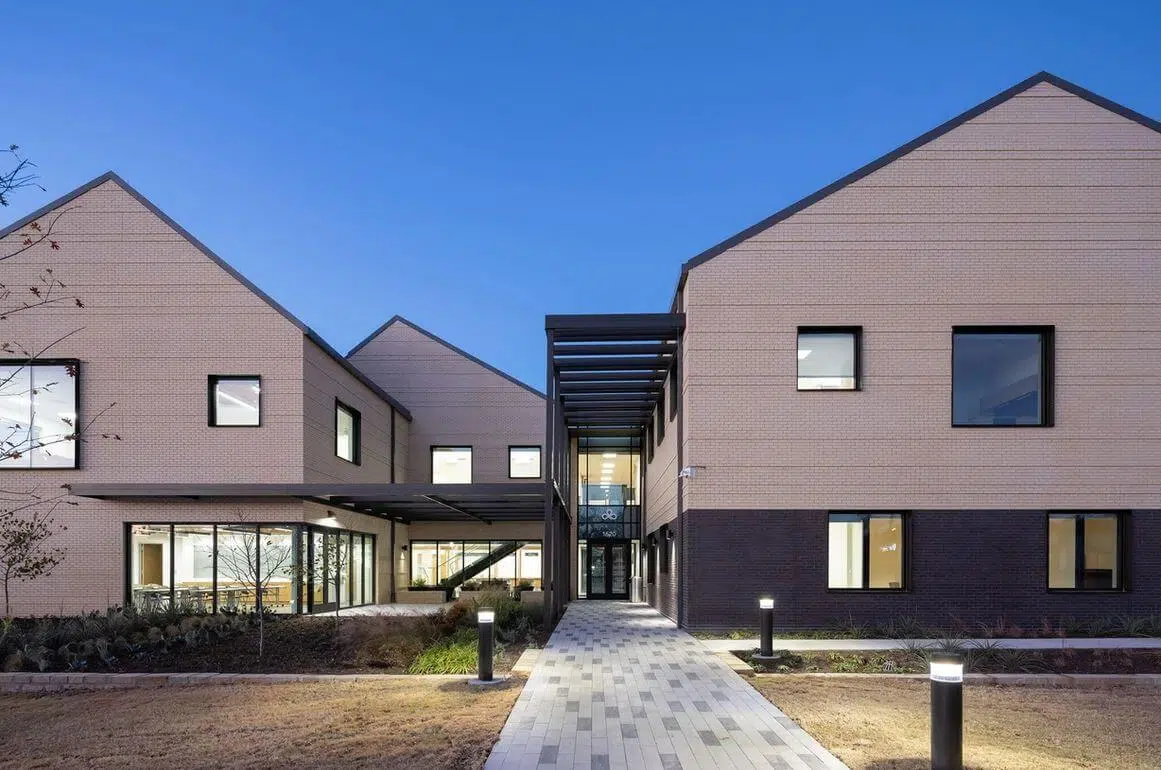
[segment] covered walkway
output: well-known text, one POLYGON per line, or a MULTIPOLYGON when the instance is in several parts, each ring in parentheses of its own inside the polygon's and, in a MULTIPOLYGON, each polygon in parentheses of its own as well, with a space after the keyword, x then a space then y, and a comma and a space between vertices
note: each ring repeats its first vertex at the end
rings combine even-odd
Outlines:
POLYGON ((618 602, 578 601, 571 603, 537 662, 485 768, 530 768, 545 767, 590 768, 841 768, 845 766, 692 637, 647 605, 618 602))

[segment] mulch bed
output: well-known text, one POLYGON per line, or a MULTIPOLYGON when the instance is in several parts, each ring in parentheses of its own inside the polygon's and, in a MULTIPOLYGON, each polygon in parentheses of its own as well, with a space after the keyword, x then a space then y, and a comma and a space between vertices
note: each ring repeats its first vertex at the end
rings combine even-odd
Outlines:
MULTIPOLYGON (((266 624, 265 653, 262 660, 258 660, 258 631, 256 627, 232 637, 194 647, 178 645, 167 651, 152 651, 130 659, 121 660, 109 671, 128 673, 197 673, 206 672, 229 673, 303 673, 354 674, 359 673, 406 674, 406 666, 389 666, 355 663, 353 651, 342 631, 336 636, 334 618, 293 616, 269 620, 266 624)), ((507 644, 494 665, 496 671, 508 671, 527 646, 522 644, 507 644)), ((369 620, 362 617, 341 618, 340 624, 363 623, 369 620)), ((404 633, 412 618, 397 618, 400 633, 404 633)), ((376 617, 378 624, 386 619, 376 617)))

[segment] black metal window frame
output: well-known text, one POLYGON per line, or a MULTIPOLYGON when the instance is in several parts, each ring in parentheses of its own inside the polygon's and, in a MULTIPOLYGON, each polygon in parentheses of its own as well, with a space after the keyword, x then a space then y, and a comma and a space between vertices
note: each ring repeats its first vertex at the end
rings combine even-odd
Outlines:
POLYGON ((664 439, 665 433, 665 426, 667 421, 665 413, 665 388, 663 384, 655 409, 654 414, 656 444, 659 448, 664 439))
MULTIPOLYGON (((211 613, 216 613, 220 609, 218 605, 218 532, 220 527, 253 527, 255 536, 261 539, 261 529, 278 528, 291 530, 295 553, 291 581, 292 596, 297 594, 298 610, 294 614, 310 614, 315 612, 313 599, 315 583, 314 572, 300 568, 304 558, 313 562, 313 535, 335 533, 345 537, 348 552, 347 557, 348 571, 353 567, 353 535, 371 539, 371 585, 369 589, 364 583, 360 604, 354 602, 353 581, 348 581, 351 602, 347 608, 375 604, 377 584, 378 544, 377 534, 355 530, 339 529, 292 522, 223 522, 175 521, 133 521, 124 523, 123 547, 124 555, 124 587, 123 596, 126 606, 132 606, 133 599, 132 558, 132 530, 134 526, 169 527, 169 546, 168 595, 169 607, 173 606, 175 599, 176 561, 173 557, 176 537, 175 532, 177 526, 211 527, 212 544, 211 613)), ((261 575, 261 547, 255 553, 255 571, 261 575)), ((333 591, 337 602, 341 579, 336 575, 335 585, 326 587, 333 591)))
POLYGON ((669 372, 669 420, 671 421, 675 419, 680 407, 680 402, 681 388, 678 380, 679 368, 677 355, 669 372))
POLYGON ((646 559, 647 567, 646 572, 648 584, 655 584, 657 571, 657 538, 655 534, 650 534, 646 541, 646 559))
POLYGON ((543 449, 541 445, 508 445, 508 479, 538 479, 543 478, 543 449), (513 450, 536 450, 538 463, 537 476, 516 476, 512 475, 512 454, 513 450))
POLYGON ((670 568, 672 541, 671 537, 672 533, 667 524, 662 526, 658 531, 659 554, 658 567, 660 574, 669 574, 670 568))
POLYGON ((357 466, 361 465, 361 412, 353 407, 336 398, 335 403, 334 426, 334 451, 336 457, 357 466), (342 456, 339 452, 338 442, 339 430, 339 417, 341 411, 351 417, 352 425, 352 458, 347 458, 342 456))
POLYGON ((1009 428, 1049 428, 1054 426, 1055 325, 957 325, 952 327, 951 365, 951 426, 957 428, 980 428, 984 429, 1009 428), (1040 379, 1040 421, 1035 424, 979 424, 959 423, 955 422, 955 343, 958 336, 975 334, 984 335, 1025 335, 1036 334, 1040 335, 1040 352, 1041 356, 1040 379))
POLYGON ((835 325, 833 326, 797 326, 794 351, 796 356, 795 367, 796 376, 795 380, 796 390, 803 393, 820 393, 831 392, 846 393, 862 391, 863 361, 862 349, 863 327, 855 325, 835 325), (854 387, 849 388, 803 388, 799 386, 801 361, 797 356, 803 334, 851 334, 853 342, 854 365, 853 372, 854 387))
POLYGON ((207 421, 209 427, 222 428, 258 428, 263 426, 263 388, 261 375, 254 374, 240 375, 220 375, 215 374, 207 376, 208 416, 207 421), (218 423, 216 390, 219 382, 235 382, 256 381, 259 387, 258 398, 258 422, 252 425, 246 424, 231 425, 218 423))
POLYGON ((1055 510, 1048 511, 1045 520, 1045 588, 1050 593, 1123 593, 1130 591, 1129 570, 1129 544, 1130 510, 1055 510), (1080 524, 1087 516, 1100 517, 1116 516, 1116 524, 1117 542, 1115 552, 1117 577, 1119 585, 1112 588, 1087 588, 1083 586, 1085 568, 1085 528, 1080 524), (1076 521, 1074 549, 1074 587, 1050 587, 1050 523, 1053 518, 1072 518, 1076 521))
MULTIPOLYGON (((74 407, 74 427, 79 430, 81 425, 81 361, 77 359, 64 358, 56 359, 38 359, 0 359, 0 366, 16 366, 34 368, 38 366, 60 366, 73 367, 74 407)), ((74 438, 74 458, 72 466, 36 466, 31 464, 31 457, 29 466, 9 465, 0 466, 0 471, 22 470, 53 471, 63 471, 81 469, 81 451, 83 442, 74 438)))
POLYGON ((826 519, 828 530, 831 522, 836 519, 847 521, 858 520, 862 522, 862 587, 848 588, 830 586, 827 577, 827 590, 832 592, 851 593, 903 593, 911 590, 911 540, 910 511, 876 511, 872 512, 850 511, 829 511, 826 519), (896 518, 900 518, 902 530, 900 541, 903 548, 900 586, 896 588, 888 587, 869 587, 870 559, 870 520, 876 518, 896 518))

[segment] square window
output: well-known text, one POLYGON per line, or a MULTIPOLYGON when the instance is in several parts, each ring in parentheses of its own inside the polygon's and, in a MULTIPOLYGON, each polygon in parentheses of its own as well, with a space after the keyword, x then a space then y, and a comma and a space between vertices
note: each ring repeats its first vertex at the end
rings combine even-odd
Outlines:
POLYGON ((829 515, 828 536, 828 589, 873 589, 900 590, 905 587, 905 516, 901 513, 834 513, 829 515))
POLYGON ((1049 513, 1048 520, 1048 588, 1056 590, 1124 590, 1122 563, 1122 535, 1124 514, 1119 513, 1049 513))
POLYGON ((78 396, 79 362, 74 360, 0 361, 0 469, 57 468, 78 468, 78 396))
POLYGON ((470 484, 472 480, 472 447, 440 447, 436 446, 431 448, 432 456, 432 484, 470 484))
POLYGON ((953 332, 952 373, 952 426, 970 427, 1051 426, 1053 421, 1052 407, 1053 327, 954 327, 953 332))
POLYGON ((860 365, 861 327, 799 327, 797 341, 797 389, 801 391, 812 390, 835 390, 852 391, 860 389, 860 365))
POLYGON ((257 375, 210 375, 209 380, 209 427, 253 427, 261 425, 261 378, 257 375))
POLYGON ((535 479, 541 477, 541 446, 509 446, 509 478, 516 479, 535 479))
POLYGON ((335 405, 335 416, 336 456, 357 465, 361 463, 361 416, 358 411, 336 400, 335 405))

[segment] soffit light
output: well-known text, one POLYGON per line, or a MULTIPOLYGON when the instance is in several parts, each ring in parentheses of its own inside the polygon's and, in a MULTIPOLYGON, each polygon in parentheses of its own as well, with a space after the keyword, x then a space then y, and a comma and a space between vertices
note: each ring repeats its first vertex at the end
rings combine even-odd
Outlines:
POLYGON ((804 350, 800 349, 798 352, 798 360, 803 360, 811 354, 812 350, 804 350))

